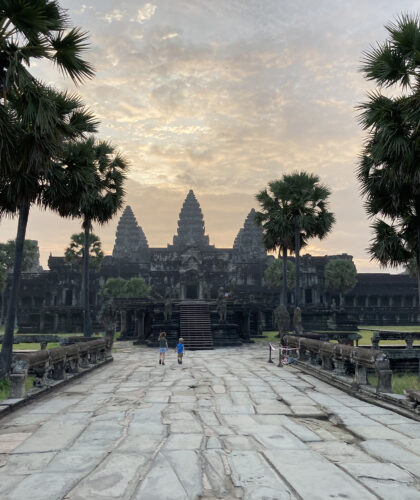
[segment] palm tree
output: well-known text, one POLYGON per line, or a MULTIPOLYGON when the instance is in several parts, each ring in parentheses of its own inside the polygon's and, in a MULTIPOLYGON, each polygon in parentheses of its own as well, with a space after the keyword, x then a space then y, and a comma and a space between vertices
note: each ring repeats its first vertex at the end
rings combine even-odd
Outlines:
MULTIPOLYGON (((69 246, 65 249, 65 261, 81 269, 83 264, 84 244, 84 232, 72 234, 69 246)), ((92 268, 99 269, 105 254, 102 252, 102 245, 99 237, 91 232, 89 239, 89 257, 92 268)))
POLYGON ((282 302, 287 308, 287 261, 288 251, 293 249, 294 228, 288 210, 288 193, 286 193, 284 183, 281 180, 269 182, 269 189, 263 190, 256 195, 256 199, 260 203, 261 211, 256 213, 255 218, 256 223, 263 228, 263 242, 267 251, 278 251, 278 258, 282 257, 282 272, 283 276, 282 289, 282 302))
POLYGON ((300 249, 312 238, 317 238, 322 239, 330 232, 335 221, 334 213, 328 211, 328 199, 330 195, 330 190, 324 185, 320 183, 319 176, 302 171, 289 174, 284 174, 282 180, 285 192, 288 193, 288 216, 294 228, 294 242, 295 264, 296 269, 295 276, 295 305, 299 306, 301 302, 300 271, 300 249))
POLYGON ((15 316, 23 249, 30 207, 38 198, 43 175, 50 166, 63 139, 77 134, 81 130, 94 132, 92 116, 80 109, 80 102, 71 96, 45 88, 36 81, 28 70, 31 60, 43 58, 52 61, 76 83, 93 76, 92 66, 81 57, 88 46, 86 33, 76 27, 70 28, 68 17, 56 0, 0 0, 0 93, 2 102, 0 109, 0 215, 6 213, 19 214, 12 287, 0 360, 0 375, 6 376, 10 370, 15 316))
POLYGON ((382 44, 365 53, 362 69, 367 79, 375 82, 379 89, 368 94, 367 101, 359 107, 361 125, 368 135, 360 160, 358 175, 362 193, 366 199, 365 204, 368 216, 375 219, 372 226, 374 233, 369 249, 373 258, 385 266, 396 266, 408 263, 416 258, 420 307, 420 171, 419 167, 420 161, 420 62, 418 57, 420 34, 420 18, 416 16, 403 15, 385 27, 390 37, 382 44), (390 97, 381 92, 381 88, 391 88, 397 97, 390 97))
POLYGON ((87 78, 91 78, 94 74, 92 66, 81 57, 88 46, 87 41, 87 33, 76 27, 70 27, 69 19, 65 11, 59 5, 58 0, 0 0, 0 78, 1 96, 6 106, 8 93, 12 90, 22 89, 25 85, 33 81, 33 77, 28 70, 32 59, 46 59, 52 61, 62 72, 70 77, 74 82, 80 82, 87 78))
POLYGON ((18 224, 13 275, 0 361, 0 372, 4 375, 9 373, 12 353, 16 306, 22 263, 24 243, 30 208, 35 203, 39 203, 48 182, 48 175, 54 168, 54 162, 66 142, 95 130, 96 124, 91 113, 83 109, 80 99, 74 96, 35 84, 28 84, 20 95, 13 91, 9 95, 9 103, 14 115, 14 122, 18 132, 15 145, 16 149, 13 168, 0 168, 0 215, 18 213, 18 224))
POLYGON ((89 296, 89 242, 93 222, 105 224, 116 214, 123 204, 125 175, 128 165, 124 158, 106 141, 96 141, 91 137, 85 140, 68 144, 60 167, 55 170, 54 175, 59 175, 67 195, 63 196, 61 191, 45 191, 44 196, 44 202, 48 206, 52 207, 62 216, 82 219, 82 226, 84 233, 83 266, 82 270, 84 322, 84 335, 88 337, 92 336, 89 296), (89 173, 89 178, 81 183, 79 178, 71 173, 78 168, 87 169, 89 173))

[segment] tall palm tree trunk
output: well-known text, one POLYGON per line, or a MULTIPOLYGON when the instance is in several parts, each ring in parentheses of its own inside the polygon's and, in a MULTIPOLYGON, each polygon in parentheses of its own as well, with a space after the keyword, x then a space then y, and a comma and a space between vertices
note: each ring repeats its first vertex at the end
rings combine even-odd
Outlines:
POLYGON ((283 304, 286 308, 287 306, 287 248, 285 245, 282 249, 282 262, 283 282, 283 304))
POLYGON ((300 231, 297 227, 295 230, 295 307, 300 306, 301 299, 300 294, 300 237, 300 231))
POLYGON ((12 283, 10 291, 6 320, 0 359, 0 377, 4 377, 9 375, 11 367, 13 347, 14 333, 16 315, 17 303, 23 258, 23 250, 29 214, 30 206, 29 202, 23 205, 19 211, 18 227, 15 245, 15 257, 14 261, 12 283))
POLYGON ((83 225, 84 231, 84 244, 82 276, 83 300, 83 314, 84 320, 83 327, 84 337, 91 337, 93 333, 90 312, 90 300, 89 296, 90 290, 89 281, 89 242, 90 230, 91 226, 90 221, 85 220, 83 225))

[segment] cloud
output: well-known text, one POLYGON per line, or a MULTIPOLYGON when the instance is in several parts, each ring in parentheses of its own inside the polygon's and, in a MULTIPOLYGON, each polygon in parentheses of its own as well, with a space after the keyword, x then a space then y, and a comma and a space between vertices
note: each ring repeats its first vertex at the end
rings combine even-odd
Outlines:
MULTIPOLYGON (((370 236, 369 222, 364 213, 355 178, 355 167, 364 137, 356 121, 355 107, 372 85, 364 80, 358 69, 362 51, 375 41, 385 38, 384 24, 395 16, 395 3, 390 0, 355 1, 327 0, 309 5, 306 0, 231 0, 227 2, 210 2, 202 0, 158 0, 140 5, 133 0, 125 0, 117 10, 111 0, 93 0, 87 9, 82 0, 62 0, 73 21, 91 33, 92 46, 88 54, 97 69, 96 78, 77 89, 101 122, 99 135, 117 145, 131 163, 128 200, 138 211, 153 245, 166 245, 175 230, 178 211, 189 187, 194 187, 204 210, 211 239, 219 245, 229 246, 254 202, 254 195, 271 180, 293 170, 316 172, 333 191, 331 205, 338 218, 333 233, 325 241, 313 243, 310 249, 316 254, 350 252, 365 267, 375 269, 366 252, 370 236)), ((40 78, 65 88, 72 87, 51 65, 39 63, 35 69, 40 78)), ((57 240, 39 227, 43 248, 57 247, 57 240)), ((413 0, 400 0, 399 11, 413 11, 416 6, 413 0)), ((103 228, 107 250, 112 250, 113 230, 103 228)), ((40 213, 34 221, 34 232, 42 221, 40 213)), ((9 237, 11 225, 6 226, 5 237, 9 237)))
POLYGON ((147 21, 148 21, 152 18, 156 11, 157 6, 150 3, 146 3, 143 7, 138 10, 137 15, 137 22, 141 24, 142 24, 147 21))
POLYGON ((112 23, 114 21, 120 21, 123 19, 124 15, 124 13, 118 9, 113 9, 111 12, 107 13, 103 16, 103 19, 107 21, 108 23, 112 23))

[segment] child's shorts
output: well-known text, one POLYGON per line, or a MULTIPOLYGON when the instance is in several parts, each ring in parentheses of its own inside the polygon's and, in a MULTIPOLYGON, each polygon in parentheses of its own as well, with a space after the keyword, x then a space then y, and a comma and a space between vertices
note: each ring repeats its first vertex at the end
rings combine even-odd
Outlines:
POLYGON ((160 353, 166 353, 167 349, 166 347, 162 347, 164 348, 160 348, 160 353))

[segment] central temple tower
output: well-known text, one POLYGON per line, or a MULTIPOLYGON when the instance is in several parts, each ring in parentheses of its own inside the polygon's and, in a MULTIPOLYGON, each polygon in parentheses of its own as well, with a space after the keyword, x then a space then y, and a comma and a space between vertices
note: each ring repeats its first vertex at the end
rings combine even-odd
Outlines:
POLYGON ((179 215, 177 235, 173 236, 173 246, 179 248, 190 246, 198 247, 200 248, 209 246, 209 237, 205 233, 205 229, 203 215, 199 204, 192 189, 190 190, 184 202, 179 215))

